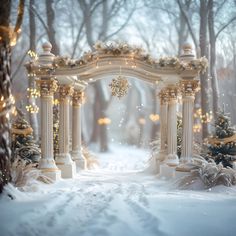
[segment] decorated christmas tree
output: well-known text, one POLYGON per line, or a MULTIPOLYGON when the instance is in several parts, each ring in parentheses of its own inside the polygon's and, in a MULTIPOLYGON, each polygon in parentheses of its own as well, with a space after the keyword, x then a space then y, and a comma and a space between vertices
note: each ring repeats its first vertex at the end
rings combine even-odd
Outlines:
POLYGON ((19 109, 17 109, 17 117, 15 121, 12 125, 11 134, 12 132, 12 146, 13 158, 21 158, 30 162, 36 163, 39 161, 40 157, 40 150, 38 146, 35 142, 33 136, 33 131, 30 125, 25 118, 25 114, 19 109))
POLYGON ((182 118, 179 114, 177 117, 177 154, 180 159, 181 154, 182 144, 182 118))
POLYGON ((207 157, 213 159, 217 164, 221 163, 225 167, 233 167, 233 162, 236 161, 236 130, 231 127, 230 126, 230 118, 223 112, 219 112, 216 119, 215 124, 215 133, 212 137, 208 138, 208 150, 209 152, 207 157))

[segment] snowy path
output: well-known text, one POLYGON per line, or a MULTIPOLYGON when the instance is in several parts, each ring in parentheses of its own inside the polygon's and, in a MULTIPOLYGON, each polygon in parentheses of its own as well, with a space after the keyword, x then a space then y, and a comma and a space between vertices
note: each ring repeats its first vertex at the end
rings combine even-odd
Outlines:
POLYGON ((177 236, 236 236, 236 226, 235 222, 236 214, 236 188, 229 188, 219 187, 209 191, 178 191, 171 185, 166 182, 159 180, 154 176, 134 172, 125 173, 109 171, 109 168, 95 171, 85 171, 79 174, 76 179, 70 180, 62 180, 52 185, 41 185, 36 192, 26 193, 17 195, 17 199, 13 201, 4 196, 0 197, 0 236, 51 236, 55 235, 60 236, 140 236, 160 236, 164 235, 177 236))

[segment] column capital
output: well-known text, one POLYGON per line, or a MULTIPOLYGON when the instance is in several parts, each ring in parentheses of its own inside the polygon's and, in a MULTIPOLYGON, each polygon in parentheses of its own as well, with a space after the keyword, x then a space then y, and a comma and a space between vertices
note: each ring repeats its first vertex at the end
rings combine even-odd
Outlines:
POLYGON ((168 96, 166 89, 165 88, 161 90, 158 95, 160 99, 160 104, 163 105, 167 104, 168 98, 167 94, 168 96))
POLYGON ((62 100, 66 98, 67 97, 71 97, 73 95, 74 91, 74 89, 72 85, 59 85, 59 99, 62 100))
POLYGON ((194 97, 195 93, 196 93, 198 88, 199 88, 199 81, 197 80, 182 80, 180 81, 182 96, 184 97, 188 96, 190 97, 194 97))
POLYGON ((73 106, 79 106, 83 103, 84 97, 84 91, 76 89, 75 88, 73 95, 73 101, 72 99, 73 103, 73 106))
POLYGON ((166 91, 168 103, 177 101, 177 98, 179 94, 179 88, 176 86, 170 86, 166 88, 166 91))
POLYGON ((54 92, 56 92, 58 88, 58 82, 56 80, 52 79, 47 79, 49 80, 37 80, 36 82, 40 89, 40 94, 43 96, 53 96, 54 92))

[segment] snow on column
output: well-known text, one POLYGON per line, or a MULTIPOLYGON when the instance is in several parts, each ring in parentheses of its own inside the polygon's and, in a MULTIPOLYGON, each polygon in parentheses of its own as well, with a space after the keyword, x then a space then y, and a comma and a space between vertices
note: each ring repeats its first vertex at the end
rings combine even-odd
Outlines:
POLYGON ((193 118, 194 104, 195 92, 198 87, 198 85, 199 81, 195 80, 183 80, 179 83, 181 83, 182 90, 183 110, 183 123, 182 121, 183 127, 182 147, 181 154, 181 160, 180 158, 181 163, 190 163, 192 158, 193 152, 193 118))
POLYGON ((177 154, 177 101, 178 89, 175 87, 169 87, 167 88, 168 98, 168 106, 167 125, 167 155, 168 153, 166 164, 170 166, 176 166, 179 164, 179 160, 177 154))
POLYGON ((73 100, 72 107, 73 105, 72 112, 72 155, 73 159, 76 163, 76 165, 80 168, 85 169, 85 159, 82 153, 81 138, 81 108, 84 96, 84 92, 83 91, 79 89, 75 89, 74 92, 73 96, 73 100))
POLYGON ((59 86, 59 100, 60 104, 59 111, 60 111, 59 116, 59 153, 56 158, 56 162, 59 169, 61 170, 63 179, 64 178, 73 178, 76 173, 76 167, 74 162, 72 161, 70 153, 69 144, 69 140, 70 136, 69 129, 69 113, 71 97, 73 93, 73 88, 71 85, 63 84, 59 86))
POLYGON ((41 80, 37 81, 38 85, 39 84, 41 95, 41 149, 41 154, 42 156, 39 163, 39 167, 43 172, 46 175, 54 180, 55 180, 59 179, 61 174, 55 163, 53 155, 53 95, 57 88, 57 82, 54 80, 49 79, 41 80))
POLYGON ((159 92, 160 104, 160 135, 161 139, 160 150, 159 159, 160 161, 164 161, 166 157, 167 152, 166 148, 167 140, 167 111, 168 107, 167 98, 167 94, 165 89, 162 89, 160 93, 159 92))

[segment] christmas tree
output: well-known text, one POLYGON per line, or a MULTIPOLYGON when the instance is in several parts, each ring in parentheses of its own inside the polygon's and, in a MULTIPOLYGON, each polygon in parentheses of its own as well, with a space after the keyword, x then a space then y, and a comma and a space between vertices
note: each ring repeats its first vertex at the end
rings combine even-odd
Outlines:
POLYGON ((177 117, 177 154, 180 159, 181 154, 182 144, 182 118, 179 114, 177 117))
POLYGON ((40 157, 40 150, 38 146, 35 142, 33 136, 33 131, 30 125, 25 118, 25 114, 19 109, 17 109, 17 117, 14 123, 13 123, 11 131, 12 135, 12 147, 13 157, 14 159, 18 157, 28 161, 31 162, 36 163, 39 161, 40 157))
POLYGON ((225 167, 233 167, 233 161, 236 161, 236 130, 231 127, 230 126, 230 118, 223 112, 219 112, 216 119, 215 124, 215 133, 212 137, 208 138, 208 156, 206 157, 213 159, 217 164, 221 163, 225 167))

